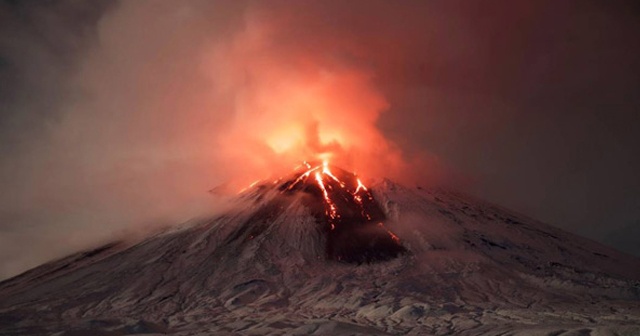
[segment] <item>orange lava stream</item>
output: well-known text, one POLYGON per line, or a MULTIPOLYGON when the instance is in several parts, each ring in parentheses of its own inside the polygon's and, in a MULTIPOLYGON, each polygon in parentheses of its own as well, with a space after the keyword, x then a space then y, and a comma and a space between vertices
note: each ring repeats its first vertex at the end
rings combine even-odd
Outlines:
POLYGON ((328 167, 328 162, 324 160, 323 165, 322 173, 332 178, 332 179, 340 184, 343 189, 345 187, 345 183, 341 181, 336 177, 332 174, 328 167))
POLYGON ((323 192, 323 194, 325 201, 329 206, 329 209, 328 214, 331 219, 335 219, 340 217, 337 213, 337 209, 335 205, 329 196, 329 194, 326 188, 323 180, 320 173, 316 171, 315 175, 316 181, 317 179, 318 184, 323 192))
MULTIPOLYGON (((294 190, 292 189, 300 183, 305 183, 312 173, 316 182, 322 193, 324 202, 326 207, 325 212, 329 219, 330 231, 336 228, 336 220, 341 217, 335 202, 332 200, 330 191, 333 187, 324 179, 329 179, 335 181, 344 190, 352 196, 355 203, 359 205, 362 216, 370 221, 372 217, 366 210, 363 201, 363 197, 367 197, 369 200, 373 200, 373 197, 367 188, 358 177, 354 175, 356 181, 355 186, 348 186, 345 182, 341 180, 331 172, 328 162, 325 160, 321 165, 313 166, 305 161, 295 169, 307 168, 307 170, 296 178, 286 189, 286 191, 294 190)), ((397 242, 401 241, 396 235, 386 228, 381 221, 377 225, 384 228, 392 239, 397 242)), ((260 180, 253 182, 249 187, 242 190, 242 192, 256 185, 260 180)), ((281 179, 273 181, 277 184, 281 179)))
POLYGON ((357 179, 357 183, 358 183, 357 187, 355 191, 355 193, 357 193, 361 190, 368 191, 368 190, 362 183, 358 177, 357 179))
POLYGON ((244 192, 258 184, 258 183, 262 181, 261 180, 257 180, 253 182, 248 186, 240 190, 239 193, 240 194, 244 193, 244 192))
MULTIPOLYGON (((362 216, 368 220, 372 219, 371 215, 365 210, 363 202, 363 197, 362 193, 364 192, 367 198, 371 200, 373 199, 367 188, 357 176, 355 189, 347 188, 347 184, 332 173, 326 160, 325 159, 321 165, 313 167, 305 161, 303 165, 309 169, 299 176, 286 190, 292 190, 298 183, 303 182, 313 173, 315 179, 323 194, 324 201, 327 207, 326 213, 330 220, 330 224, 331 230, 335 229, 334 219, 341 218, 336 205, 333 201, 326 182, 325 181, 325 176, 338 183, 342 189, 346 190, 350 194, 351 194, 355 203, 359 205, 362 216)), ((393 239, 398 239, 390 233, 393 239)), ((301 168, 302 166, 297 167, 301 168)))
POLYGON ((398 236, 393 233, 388 229, 386 228, 382 222, 381 222, 377 225, 385 229, 392 239, 397 242, 400 242, 400 240, 398 236))

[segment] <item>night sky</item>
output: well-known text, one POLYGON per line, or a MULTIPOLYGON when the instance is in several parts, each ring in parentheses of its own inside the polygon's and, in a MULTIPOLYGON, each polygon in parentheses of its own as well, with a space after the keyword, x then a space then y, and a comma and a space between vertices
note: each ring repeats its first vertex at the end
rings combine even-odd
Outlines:
POLYGON ((257 178, 274 161, 284 161, 279 138, 261 128, 279 130, 283 122, 294 120, 316 133, 306 147, 338 148, 358 167, 370 167, 371 176, 387 171, 414 179, 403 183, 438 184, 458 189, 548 223, 640 256, 640 4, 636 1, 344 1, 5 1, 0 1, 0 184, 0 279, 77 250, 167 224, 178 223, 217 206, 206 190, 235 179, 257 178), (331 109, 353 111, 345 113, 319 112, 321 117, 294 108, 310 105, 289 101, 291 92, 303 96, 313 91, 319 97, 305 98, 331 109), (337 119, 336 126, 360 124, 342 143, 321 144, 332 124, 324 117, 337 119), (375 145, 362 153, 348 146, 359 139, 375 145))

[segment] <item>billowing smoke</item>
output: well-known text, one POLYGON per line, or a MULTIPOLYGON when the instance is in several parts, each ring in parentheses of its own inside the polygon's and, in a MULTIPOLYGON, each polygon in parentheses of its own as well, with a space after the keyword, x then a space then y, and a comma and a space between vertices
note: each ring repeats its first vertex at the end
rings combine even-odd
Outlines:
POLYGON ((227 129, 216 137, 220 161, 228 161, 237 168, 232 174, 246 174, 248 178, 261 177, 255 175, 287 172, 304 160, 330 159, 335 163, 360 168, 389 166, 398 155, 376 127, 375 122, 388 105, 383 95, 373 85, 370 72, 353 61, 339 56, 330 44, 316 42, 308 46, 296 45, 289 41, 291 28, 296 26, 295 22, 285 22, 269 10, 255 10, 245 14, 246 26, 227 40, 212 46, 211 55, 205 55, 203 67, 210 75, 214 96, 227 100, 227 113, 233 117, 227 129), (370 160, 366 164, 360 160, 370 160))
MULTIPOLYGON (((20 139, 27 147, 21 156, 7 163, 6 180, 21 175, 3 201, 4 220, 11 223, 3 240, 4 276, 51 258, 104 241, 175 223, 216 210, 222 201, 206 191, 212 188, 231 194, 255 180, 290 172, 304 160, 327 160, 357 172, 362 176, 400 176, 403 165, 402 151, 382 134, 376 123, 390 105, 374 81, 375 72, 361 53, 359 42, 339 37, 335 31, 325 29, 321 19, 313 16, 313 11, 330 9, 316 4, 303 5, 193 1, 185 2, 125 1, 96 8, 64 1, 48 5, 5 5, 6 16, 15 16, 21 11, 37 19, 40 14, 51 18, 64 32, 48 37, 56 48, 60 39, 70 36, 86 44, 74 51, 62 48, 64 67, 50 60, 31 70, 39 55, 33 51, 15 73, 33 73, 36 82, 42 82, 39 71, 53 69, 60 72, 41 92, 34 92, 34 102, 50 120, 40 130, 20 139), (98 12, 81 27, 90 36, 77 36, 66 21, 75 19, 89 12, 98 12), (39 94, 63 86, 54 96, 57 101, 38 104, 39 94), (298 29, 309 30, 303 37, 298 29), (35 246, 25 251, 23 244, 35 246)), ((16 22, 15 30, 26 30, 31 22, 16 22)), ((40 47, 36 32, 25 40, 40 47)), ((33 83, 26 83, 22 90, 30 90, 33 83)))
POLYGON ((633 201, 639 190, 637 148, 631 146, 638 134, 627 130, 636 120, 638 79, 628 75, 639 68, 633 45, 637 25, 632 4, 609 7, 588 3, 571 5, 548 1, 495 1, 489 4, 464 1, 389 2, 385 1, 153 1, 87 2, 65 0, 48 2, 0 2, 0 96, 2 105, 0 180, 4 189, 0 201, 0 279, 55 257, 105 241, 175 223, 216 210, 222 201, 206 191, 212 188, 235 192, 253 181, 290 171, 303 160, 327 159, 366 178, 386 176, 406 182, 463 184, 472 179, 475 193, 537 217, 585 233, 601 233, 599 223, 614 213, 619 227, 627 226, 640 216, 633 201), (606 133, 593 131, 604 124, 606 133))

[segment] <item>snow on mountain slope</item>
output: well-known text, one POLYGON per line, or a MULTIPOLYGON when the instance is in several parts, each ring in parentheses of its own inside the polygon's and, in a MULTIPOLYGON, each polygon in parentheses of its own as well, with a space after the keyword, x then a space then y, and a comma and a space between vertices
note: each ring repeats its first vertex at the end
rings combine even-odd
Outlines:
POLYGON ((259 183, 241 194, 238 208, 214 218, 191 222, 132 244, 118 242, 55 261, 0 283, 0 335, 33 335, 37 334, 84 335, 172 334, 179 335, 292 335, 357 335, 424 334, 497 335, 640 335, 640 260, 609 248, 461 194, 442 190, 407 188, 383 179, 367 190, 354 175, 333 167, 319 168, 301 179, 308 169, 276 181, 259 183))

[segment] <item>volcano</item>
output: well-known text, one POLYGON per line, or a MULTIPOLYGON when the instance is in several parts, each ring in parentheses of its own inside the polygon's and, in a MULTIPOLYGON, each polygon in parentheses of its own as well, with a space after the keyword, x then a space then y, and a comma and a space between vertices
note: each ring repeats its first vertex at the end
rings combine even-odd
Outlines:
POLYGON ((383 178, 366 187, 357 175, 324 163, 306 163, 290 175, 274 180, 257 182, 237 195, 235 208, 213 218, 195 220, 137 241, 119 241, 53 261, 0 283, 0 335, 116 335, 147 334, 197 335, 484 335, 640 335, 640 260, 631 256, 472 197, 450 190, 403 186, 383 178))

